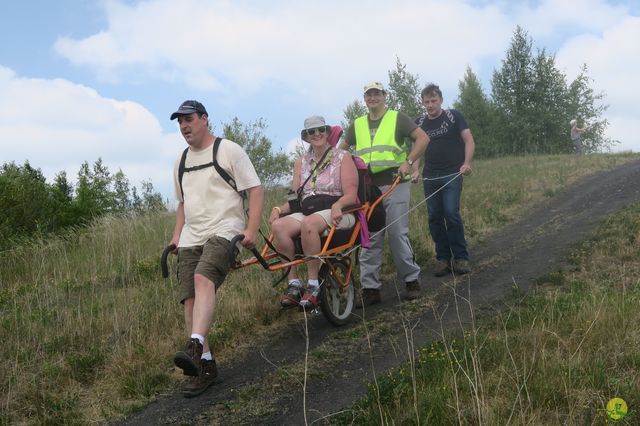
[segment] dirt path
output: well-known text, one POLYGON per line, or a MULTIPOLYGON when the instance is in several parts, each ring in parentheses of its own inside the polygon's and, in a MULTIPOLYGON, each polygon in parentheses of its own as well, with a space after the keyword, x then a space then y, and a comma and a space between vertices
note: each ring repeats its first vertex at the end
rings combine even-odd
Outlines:
MULTIPOLYGON (((356 313, 358 317, 347 328, 334 328, 320 315, 311 316, 308 326, 312 370, 306 388, 306 414, 308 423, 323 424, 319 420, 350 406, 354 400, 364 395, 368 383, 377 375, 404 362, 407 358, 408 340, 417 346, 440 336, 442 332, 457 330, 469 322, 471 309, 477 314, 501 308, 516 284, 522 291, 528 291, 536 279, 550 272, 561 270, 571 246, 591 235, 596 225, 605 217, 640 199, 640 161, 634 161, 611 171, 601 172, 586 178, 531 211, 521 220, 507 227, 482 244, 472 249, 474 273, 454 279, 436 280, 428 269, 423 271, 422 282, 426 284, 427 295, 418 301, 401 303, 394 284, 385 284, 382 304, 356 313), (406 339, 404 323, 414 327, 412 339, 406 339), (458 295, 471 299, 471 304, 463 301, 458 295), (364 329, 362 316, 368 318, 364 329)), ((140 412, 125 420, 122 424, 228 424, 293 425, 304 424, 302 375, 306 342, 304 325, 303 320, 258 342, 244 357, 229 365, 221 366, 219 382, 198 398, 186 399, 177 394, 163 396, 140 412)))

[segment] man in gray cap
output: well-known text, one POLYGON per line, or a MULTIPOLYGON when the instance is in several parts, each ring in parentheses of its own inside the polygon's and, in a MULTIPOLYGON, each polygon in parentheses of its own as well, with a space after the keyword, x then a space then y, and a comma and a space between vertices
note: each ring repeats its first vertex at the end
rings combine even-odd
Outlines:
POLYGON ((180 301, 184 306, 185 323, 189 337, 184 350, 177 352, 174 359, 175 364, 188 376, 193 377, 183 390, 183 394, 188 397, 199 395, 211 385, 217 375, 217 367, 207 341, 207 336, 214 312, 217 290, 223 282, 229 270, 228 253, 230 249, 230 239, 239 234, 244 234, 244 239, 239 243, 248 249, 254 247, 260 222, 263 203, 263 188, 252 164, 244 150, 234 142, 214 136, 209 129, 208 114, 203 104, 194 100, 186 100, 169 118, 178 120, 180 131, 189 146, 175 163, 174 172, 174 185, 178 203, 174 232, 170 243, 177 247, 178 261, 178 280, 180 288, 180 301), (249 204, 248 221, 245 226, 242 192, 248 194, 249 204))
MULTIPOLYGON (((383 201, 391 251, 399 280, 406 284, 407 298, 412 299, 419 297, 421 291, 419 281, 420 268, 416 262, 408 236, 409 226, 408 214, 410 199, 410 185, 407 184, 409 176, 415 181, 419 175, 418 160, 423 155, 429 140, 425 132, 416 125, 406 114, 385 108, 386 94, 383 83, 375 81, 364 85, 364 100, 369 113, 356 119, 348 129, 342 147, 355 146, 355 153, 367 164, 372 175, 372 183, 384 193, 392 184, 395 173, 406 177, 383 201), (413 145, 408 155, 403 148, 405 139, 412 139, 413 145)), ((380 232, 371 237, 371 245, 369 249, 363 249, 360 256, 360 264, 362 292, 362 305, 369 305, 381 302, 379 277, 383 256, 384 233, 380 232)))

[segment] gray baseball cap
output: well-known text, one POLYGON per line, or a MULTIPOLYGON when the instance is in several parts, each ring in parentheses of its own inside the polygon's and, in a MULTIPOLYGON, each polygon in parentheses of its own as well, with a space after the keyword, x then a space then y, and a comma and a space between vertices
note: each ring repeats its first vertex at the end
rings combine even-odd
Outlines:
POLYGON ((192 113, 196 113, 205 114, 208 116, 206 109, 203 104, 195 100, 186 100, 179 106, 178 110, 171 114, 170 119, 173 120, 181 115, 187 115, 192 113))

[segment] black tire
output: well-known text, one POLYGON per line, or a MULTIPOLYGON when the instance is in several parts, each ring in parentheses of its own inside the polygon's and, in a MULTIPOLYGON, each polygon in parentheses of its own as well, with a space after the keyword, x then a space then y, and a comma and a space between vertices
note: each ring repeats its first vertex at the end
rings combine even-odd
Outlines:
MULTIPOLYGON (((349 277, 349 283, 346 287, 341 288, 339 282, 330 272, 328 266, 322 265, 319 276, 320 275, 322 281, 322 289, 320 295, 320 307, 322 312, 326 319, 334 325, 339 326, 345 325, 350 321, 355 302, 355 288, 353 274, 349 277)), ((343 260, 338 261, 334 260, 330 260, 333 267, 340 276, 340 279, 345 282, 349 268, 347 261, 343 260)))

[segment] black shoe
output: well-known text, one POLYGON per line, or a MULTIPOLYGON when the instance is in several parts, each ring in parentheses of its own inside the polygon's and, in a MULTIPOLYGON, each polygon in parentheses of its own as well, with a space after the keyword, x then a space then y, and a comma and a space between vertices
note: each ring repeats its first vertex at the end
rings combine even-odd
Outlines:
POLYGON ((463 275, 471 272, 471 269, 470 269, 468 260, 464 259, 455 259, 453 265, 453 270, 456 274, 463 275))
POLYGON ((174 360, 175 365, 183 370, 184 375, 191 376, 198 376, 200 368, 201 358, 203 350, 203 345, 195 338, 191 338, 186 344, 184 350, 176 353, 174 360))
POLYGON ((414 300, 420 297, 422 292, 421 289, 419 282, 416 280, 409 282, 406 283, 406 298, 409 300, 414 300))
POLYGON ((359 296, 356 296, 356 302, 355 307, 360 308, 364 306, 368 306, 376 304, 381 303, 381 295, 379 289, 370 289, 366 288, 362 289, 359 296))
POLYGON ((182 394, 186 397, 194 397, 201 394, 214 383, 218 374, 215 360, 203 360, 201 362, 201 370, 199 375, 190 379, 186 386, 182 390, 182 394))
POLYGON ((451 267, 450 262, 443 260, 438 260, 436 267, 434 271, 434 276, 439 277, 441 277, 447 275, 451 272, 451 267))

